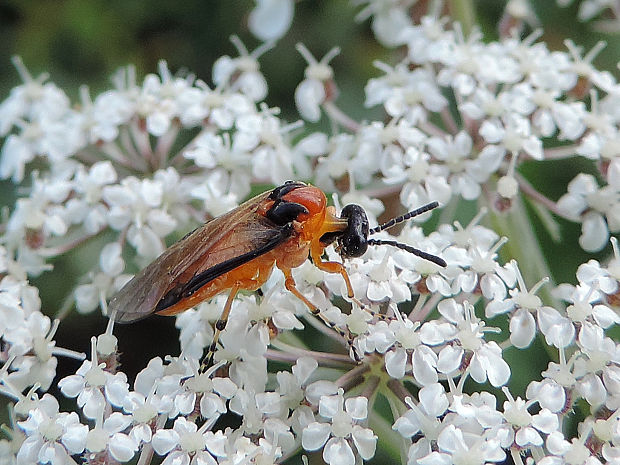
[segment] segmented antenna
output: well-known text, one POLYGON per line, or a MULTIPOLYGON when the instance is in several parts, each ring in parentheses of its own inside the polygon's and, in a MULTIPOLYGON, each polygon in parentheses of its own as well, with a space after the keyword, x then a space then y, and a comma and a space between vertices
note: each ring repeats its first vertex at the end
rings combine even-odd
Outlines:
MULTIPOLYGON (((390 240, 368 239, 367 243, 370 245, 386 245, 393 246, 406 251, 438 265, 446 268, 447 264, 442 258, 420 250, 409 245, 390 240)), ((407 220, 420 215, 438 207, 439 203, 435 201, 392 219, 385 223, 369 230, 369 235, 374 234, 394 226, 407 220)))
POLYGON ((386 245, 393 246, 406 251, 438 265, 442 267, 446 267, 447 263, 442 258, 420 250, 414 247, 401 243, 394 241, 388 240, 384 240, 370 239, 366 242, 370 245, 386 245))
POLYGON ((385 223, 369 230, 369 235, 371 235, 392 227, 409 219, 427 212, 439 206, 438 202, 434 201, 415 210, 406 213, 402 215, 392 219, 385 223))

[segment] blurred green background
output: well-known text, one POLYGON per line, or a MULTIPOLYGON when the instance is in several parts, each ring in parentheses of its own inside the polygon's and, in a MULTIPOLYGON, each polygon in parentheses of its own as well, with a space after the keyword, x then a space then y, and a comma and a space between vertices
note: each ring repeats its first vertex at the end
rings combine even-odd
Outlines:
MULTIPOLYGON (((38 1, 34 0, 0 0, 0 97, 2 101, 20 81, 10 61, 11 56, 19 54, 34 77, 44 72, 77 103, 79 85, 87 84, 93 97, 110 86, 110 77, 119 67, 134 63, 140 80, 148 73, 157 72, 157 61, 164 58, 172 72, 190 72, 210 84, 212 64, 221 55, 237 56, 229 37, 238 34, 250 51, 260 44, 247 30, 247 16, 255 2, 243 0, 213 1, 186 0, 182 2, 77 0, 38 1)), ((400 52, 383 48, 374 40, 368 21, 358 24, 352 19, 360 9, 348 1, 306 1, 296 2, 293 26, 279 44, 259 60, 269 86, 268 105, 281 107, 284 118, 290 121, 299 119, 293 101, 294 89, 303 78, 305 62, 295 49, 295 44, 302 41, 318 59, 337 44, 343 52, 331 62, 340 91, 337 103, 348 115, 359 120, 382 119, 381 109, 364 109, 364 85, 369 78, 380 74, 371 64, 375 58, 393 64, 401 58, 400 52)), ((596 67, 617 73, 616 62, 620 52, 619 37, 595 33, 591 25, 576 21, 577 4, 567 8, 558 8, 552 0, 543 2, 532 2, 545 33, 542 38, 553 49, 564 50, 563 40, 570 38, 587 51, 599 40, 606 40, 608 45, 595 60, 596 67)), ((123 366, 131 378, 150 358, 167 353, 178 353, 177 333, 172 319, 150 318, 135 326, 117 327, 123 366)), ((40 287, 45 313, 53 317, 80 276, 96 263, 100 243, 89 242, 76 253, 60 258, 55 262, 56 270, 32 281, 40 287)), ((535 229, 540 235, 556 282, 574 282, 575 267, 588 257, 578 246, 579 226, 560 221, 563 237, 562 243, 553 242, 535 218, 535 229)), ((579 170, 594 171, 590 164, 579 161, 573 163, 529 163, 521 171, 549 197, 556 199, 565 192, 567 184, 579 170)), ((89 352, 89 338, 104 331, 106 321, 99 314, 88 316, 73 315, 62 323, 56 338, 58 346, 89 352)), ((513 372, 511 383, 514 392, 522 394, 527 382, 548 363, 532 349, 532 357, 509 351, 513 372)), ((505 3, 497 0, 474 1, 475 20, 489 41, 497 37, 497 25, 505 3)), ((14 185, 0 182, 0 206, 12 208, 16 194, 14 185)), ((59 376, 74 372, 80 363, 61 358, 59 376)), ((459 219, 466 225, 475 210, 470 204, 459 219)), ((0 423, 6 422, 5 409, 0 407, 0 423)), ((379 454, 373 463, 382 463, 386 457, 379 454)), ((65 408, 73 409, 70 401, 65 408)))

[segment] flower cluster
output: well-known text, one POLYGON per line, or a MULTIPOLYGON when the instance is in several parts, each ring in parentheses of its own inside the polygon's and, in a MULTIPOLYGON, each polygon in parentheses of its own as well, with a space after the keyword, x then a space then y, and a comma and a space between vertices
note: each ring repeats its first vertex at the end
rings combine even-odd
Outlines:
MULTIPOLYGON (((620 231, 620 83, 591 64, 600 46, 585 55, 569 40, 564 51, 551 51, 535 31, 523 39, 514 29, 487 43, 477 30, 466 36, 460 25, 431 11, 415 20, 409 1, 367 0, 357 19, 369 18, 378 43, 401 50, 400 61, 374 63, 379 73, 366 84, 366 107, 382 107, 385 120, 357 122, 336 106, 338 76, 330 65, 340 51, 335 48, 318 61, 303 44, 296 47, 309 65, 293 96, 303 122, 285 122, 265 101, 269 86, 257 62, 287 30, 295 13, 291 0, 264 0, 249 15, 250 30, 265 43, 250 53, 237 37, 231 38, 240 56, 223 56, 213 64, 212 85, 194 76, 175 76, 164 63, 140 82, 131 66, 116 73, 113 88, 92 98, 85 87, 78 105, 45 76, 33 78, 19 59, 13 61, 23 80, 0 105, 0 178, 29 183, 3 223, 0 250, 0 393, 13 404, 8 438, 0 440, 0 464, 141 463, 186 464, 281 463, 298 453, 320 453, 326 464, 353 465, 372 459, 377 449, 408 464, 495 463, 511 458, 514 463, 574 464, 620 463, 620 347, 610 335, 620 321, 620 250, 613 234, 620 231), (265 185, 278 186, 290 179, 304 179, 328 193, 336 208, 353 203, 363 207, 373 227, 391 199, 399 199, 403 211, 437 200, 442 206, 434 232, 421 226, 432 214, 419 215, 396 234, 381 230, 371 237, 384 243, 344 262, 354 299, 341 272, 324 272, 309 261, 292 271, 298 292, 319 309, 314 311, 290 291, 290 278, 275 267, 260 293, 235 297, 224 329, 219 321, 228 296, 224 292, 176 316, 181 353, 153 358, 133 377, 123 371, 112 319, 104 333, 92 338, 88 356, 57 347, 54 339, 60 320, 51 320, 45 313, 68 314, 67 307, 42 311, 38 291, 27 278, 52 273, 54 260, 98 235, 102 247, 68 301, 80 315, 102 310, 132 276, 191 228, 231 210, 265 185), (581 224, 580 247, 586 252, 600 251, 612 242, 611 260, 589 260, 577 268, 575 283, 553 284, 524 206, 526 198, 552 231, 557 217, 581 224), (557 200, 550 199, 520 172, 522 164, 576 157, 590 161, 593 173, 578 173, 557 200), (544 345, 552 361, 519 392, 508 386, 513 369, 506 354, 528 357, 535 340, 544 345), (57 379, 58 356, 84 360, 75 373, 57 379), (51 386, 78 407, 62 413, 51 386), (200 365, 218 331, 213 366, 200 365), (476 210, 465 227, 455 218, 475 202, 476 210), (329 134, 311 128, 324 117, 335 130, 329 134), (391 409, 389 420, 376 405, 385 398, 391 409), (442 258, 448 266, 430 260, 416 249, 442 258), (332 353, 321 344, 329 338, 337 345, 332 353), (310 326, 322 337, 302 336, 310 326)), ((521 22, 527 15, 511 0, 505 12, 521 22)), ((326 256, 340 262, 339 247, 329 247, 326 256)))

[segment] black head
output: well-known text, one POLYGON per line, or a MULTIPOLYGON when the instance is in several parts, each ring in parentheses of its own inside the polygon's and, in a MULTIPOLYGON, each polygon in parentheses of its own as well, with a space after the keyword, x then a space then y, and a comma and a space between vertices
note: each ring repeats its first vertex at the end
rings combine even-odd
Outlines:
POLYGON ((337 249, 343 258, 352 258, 362 256, 366 251, 368 247, 369 224, 366 213, 362 207, 354 204, 350 204, 345 206, 342 210, 341 217, 348 219, 348 226, 340 235, 337 239, 337 249))
POLYGON ((438 207, 438 202, 433 202, 417 209, 395 218, 370 230, 365 210, 360 206, 353 204, 345 206, 341 213, 341 218, 348 219, 348 225, 344 231, 327 233, 320 240, 326 245, 336 241, 336 249, 343 258, 361 257, 366 251, 369 245, 387 245, 399 248, 443 267, 447 266, 446 262, 441 258, 425 252, 408 245, 389 240, 369 239, 368 236, 390 228, 409 219, 438 207))

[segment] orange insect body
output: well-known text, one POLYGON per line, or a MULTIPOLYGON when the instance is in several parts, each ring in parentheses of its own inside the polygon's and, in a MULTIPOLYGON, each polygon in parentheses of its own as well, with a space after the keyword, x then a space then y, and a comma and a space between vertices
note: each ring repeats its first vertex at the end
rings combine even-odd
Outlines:
POLYGON ((207 365, 212 362, 220 332, 224 329, 236 293, 240 290, 258 290, 267 280, 275 266, 284 273, 286 288, 305 303, 313 314, 321 316, 318 308, 297 290, 291 270, 301 265, 310 257, 315 265, 323 271, 340 274, 345 281, 349 297, 354 298, 350 280, 343 263, 322 260, 325 248, 334 242, 342 258, 358 257, 364 254, 368 246, 385 244, 398 247, 442 266, 447 266, 442 259, 409 246, 391 241, 368 239, 368 236, 436 207, 436 201, 370 230, 364 209, 356 205, 346 205, 338 218, 334 207, 329 207, 324 193, 318 188, 298 182, 290 182, 255 197, 229 212, 204 224, 170 247, 126 284, 109 303, 109 315, 117 322, 126 323, 139 320, 151 314, 174 315, 224 291, 230 291, 221 316, 215 325, 215 333, 207 358, 207 365))
MULTIPOLYGON (((320 257, 326 246, 321 243, 320 239, 325 233, 344 230, 348 223, 336 216, 334 207, 327 207, 327 201, 324 193, 319 189, 313 186, 305 186, 292 191, 280 198, 285 201, 303 205, 309 211, 299 215, 293 222, 295 234, 276 248, 218 277, 190 296, 156 313, 163 315, 174 315, 190 308, 220 293, 235 287, 245 290, 254 291, 260 288, 268 279, 275 265, 281 269, 291 269, 302 265, 307 259, 311 249, 320 257)), ((268 199, 259 203, 256 208, 256 213, 264 217, 274 204, 274 200, 268 199)))

